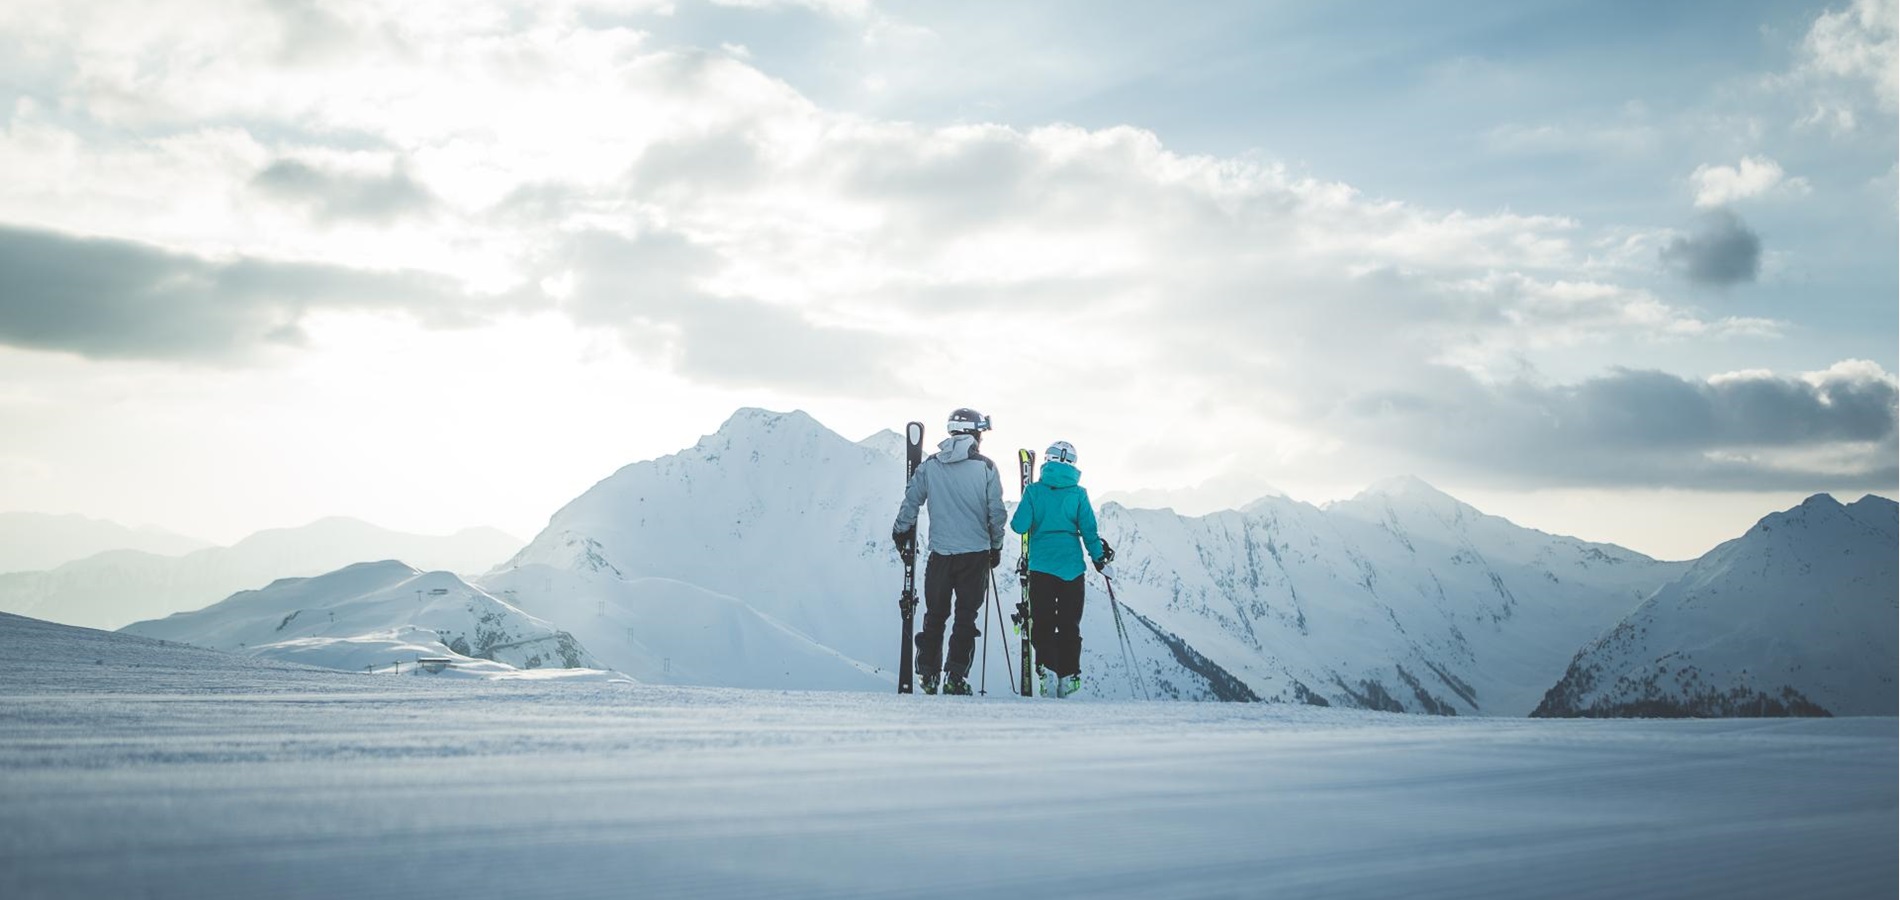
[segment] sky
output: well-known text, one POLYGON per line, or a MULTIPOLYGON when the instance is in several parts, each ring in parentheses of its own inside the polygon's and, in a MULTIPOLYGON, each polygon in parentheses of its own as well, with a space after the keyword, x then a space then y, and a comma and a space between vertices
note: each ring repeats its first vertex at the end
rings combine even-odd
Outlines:
POLYGON ((1894 0, 1819 2, 1195 3, 806 0, 462 2, 23 0, 0 15, 0 509, 82 514, 224 541, 333 514, 434 534, 484 524, 530 538, 558 507, 622 465, 686 448, 742 406, 803 410, 853 440, 969 405, 995 418, 991 449, 1071 441, 1097 497, 1135 493, 1195 513, 1277 491, 1320 503, 1405 473, 1523 525, 1688 559, 1812 493, 1895 495, 1900 244, 1894 0))

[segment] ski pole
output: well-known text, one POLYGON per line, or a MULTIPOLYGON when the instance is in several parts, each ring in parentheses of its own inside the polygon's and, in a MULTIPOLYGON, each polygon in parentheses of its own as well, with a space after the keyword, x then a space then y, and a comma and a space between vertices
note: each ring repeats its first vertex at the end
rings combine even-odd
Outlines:
MULTIPOLYGON (((996 606, 999 628, 1002 616, 1000 593, 997 588, 993 569, 990 576, 991 584, 991 597, 996 606)), ((1005 645, 1005 660, 1013 659, 1014 655, 1009 643, 1007 632, 1005 631, 999 634, 1005 645)))
POLYGON ((1144 699, 1151 699, 1134 661, 1135 654, 1132 647, 1132 641, 1127 634, 1121 613, 1121 607, 1114 595, 1111 578, 1104 574, 1103 581, 1108 593, 1124 656, 1125 666, 1129 669, 1131 677, 1142 692, 1144 699))
MULTIPOLYGON (((983 641, 983 660, 979 683, 979 696, 986 696, 988 645, 990 626, 990 605, 986 599, 984 606, 984 624, 982 633, 983 641)), ((991 584, 992 596, 994 589, 994 578, 992 569, 991 584)))

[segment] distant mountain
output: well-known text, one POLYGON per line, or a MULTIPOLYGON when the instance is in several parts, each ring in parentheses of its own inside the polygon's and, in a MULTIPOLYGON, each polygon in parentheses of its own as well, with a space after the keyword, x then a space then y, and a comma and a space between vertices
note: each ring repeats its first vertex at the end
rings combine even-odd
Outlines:
POLYGON ((1870 495, 1846 507, 1827 495, 1816 495, 1792 509, 1767 516, 1741 537, 1718 546, 1580 653, 1533 713, 1538 716, 1679 716, 1894 715, 1900 700, 1895 681, 1896 634, 1900 629, 1900 582, 1896 582, 1897 515, 1894 501, 1870 495))
POLYGON ((1141 489, 1104 492, 1095 498, 1099 503, 1114 502, 1130 508, 1143 509, 1167 509, 1182 515, 1198 516, 1231 509, 1242 509, 1248 504, 1258 500, 1287 497, 1284 493, 1264 479, 1237 473, 1228 473, 1193 486, 1170 489, 1141 489))
POLYGON ((1118 589, 1121 599, 1271 700, 1413 712, 1520 716, 1529 712, 1578 646, 1614 623, 1660 585, 1680 574, 1685 564, 1661 562, 1619 547, 1545 534, 1478 511, 1413 477, 1380 482, 1353 499, 1321 508, 1282 497, 1264 497, 1241 510, 1196 517, 1109 505, 1099 514, 1103 533, 1120 552, 1118 589))
MULTIPOLYGON (((588 640, 624 671, 653 678, 656 659, 675 667, 660 678, 710 684, 773 683, 785 688, 892 687, 900 640, 897 607, 901 567, 888 536, 903 490, 902 439, 887 431, 853 444, 804 414, 745 409, 686 451, 623 468, 556 512, 546 529, 504 567, 479 580, 482 585, 585 635, 595 619, 612 634, 588 640)), ((1246 689, 1163 629, 1134 622, 1131 639, 1142 652, 1135 662, 1152 692, 1191 699, 1250 696, 1246 689)), ((1102 695, 1133 695, 1136 681, 1123 665, 1106 600, 1098 598, 1084 627, 1085 660, 1102 695)), ((992 605, 987 682, 999 693, 1013 680, 1004 651, 1015 639, 992 605)), ((1015 605, 1012 562, 998 569, 1005 609, 1015 605)), ((984 683, 981 658, 971 680, 984 683)))
POLYGON ((61 623, 113 629, 132 621, 203 607, 242 589, 258 587, 280 578, 319 575, 359 561, 398 558, 411 560, 428 569, 472 573, 486 570, 523 546, 519 540, 490 528, 470 528, 445 537, 413 535, 392 531, 349 518, 327 518, 302 527, 261 531, 228 548, 204 548, 176 558, 129 550, 106 552, 47 571, 0 574, 0 609, 61 623))
POLYGON ((127 625, 123 633, 327 668, 361 671, 427 656, 456 658, 468 669, 480 659, 516 669, 600 668, 573 636, 446 572, 427 573, 396 561, 358 563, 314 578, 283 578, 262 589, 243 591, 207 608, 127 625))
POLYGON ((57 515, 22 512, 0 513, 0 573, 44 570, 111 550, 133 550, 159 555, 178 555, 211 546, 209 542, 151 527, 131 528, 113 522, 76 515, 57 515))

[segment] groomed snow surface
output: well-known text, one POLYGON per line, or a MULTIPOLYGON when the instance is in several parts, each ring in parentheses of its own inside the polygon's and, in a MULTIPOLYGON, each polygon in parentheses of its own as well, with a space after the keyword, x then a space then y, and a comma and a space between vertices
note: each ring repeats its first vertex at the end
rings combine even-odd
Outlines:
POLYGON ((1892 897, 1896 882, 1896 721, 1891 718, 1663 721, 1454 719, 1258 704, 1075 702, 667 687, 567 680, 490 681, 333 672, 0 615, 0 897, 909 897, 1892 897))

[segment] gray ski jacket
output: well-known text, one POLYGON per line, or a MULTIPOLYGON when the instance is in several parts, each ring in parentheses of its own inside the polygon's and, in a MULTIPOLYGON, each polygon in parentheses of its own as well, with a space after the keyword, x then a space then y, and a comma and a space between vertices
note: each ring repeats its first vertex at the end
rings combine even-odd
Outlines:
POLYGON ((1000 476, 994 463, 976 451, 976 438, 960 433, 940 442, 939 451, 923 461, 908 487, 893 526, 894 535, 916 528, 921 507, 928 501, 930 521, 927 552, 945 555, 1000 550, 1004 543, 1006 523, 1000 476))

